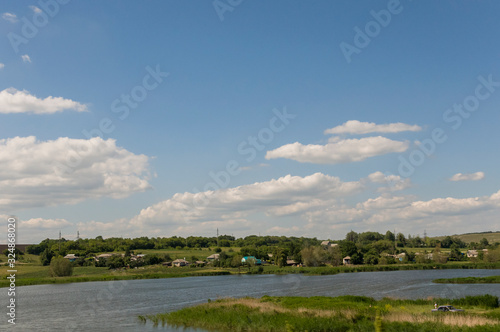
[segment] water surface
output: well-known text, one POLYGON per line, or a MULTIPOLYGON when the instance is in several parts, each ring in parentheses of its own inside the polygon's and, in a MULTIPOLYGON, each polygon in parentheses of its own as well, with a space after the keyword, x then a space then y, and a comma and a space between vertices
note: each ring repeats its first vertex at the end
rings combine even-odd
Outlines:
MULTIPOLYGON (((144 325, 138 321, 137 316, 175 310, 221 297, 260 297, 264 295, 279 296, 318 296, 363 295, 379 299, 386 297, 415 299, 419 298, 436 297, 458 298, 468 295, 493 294, 500 297, 500 284, 455 284, 449 285, 432 283, 432 279, 459 277, 500 275, 500 270, 417 270, 406 271, 349 273, 325 276, 281 275, 253 275, 213 276, 127 281, 75 283, 69 284, 24 286, 17 288, 17 324, 13 330, 20 331, 118 331, 122 332, 135 331, 196 331, 191 329, 155 328, 149 324, 144 325)), ((0 330, 8 328, 5 305, 0 324, 0 330)), ((7 289, 0 289, 0 303, 7 304, 7 289)))

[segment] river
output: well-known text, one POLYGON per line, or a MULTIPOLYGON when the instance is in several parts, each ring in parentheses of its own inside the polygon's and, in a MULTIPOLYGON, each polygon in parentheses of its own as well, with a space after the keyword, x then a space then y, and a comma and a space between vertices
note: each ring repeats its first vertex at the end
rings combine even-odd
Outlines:
MULTIPOLYGON (((469 295, 492 294, 500 297, 500 284, 479 284, 449 285, 432 283, 432 279, 441 278, 500 275, 500 270, 418 270, 410 271, 348 273, 325 276, 279 275, 251 275, 215 276, 104 282, 95 282, 49 285, 24 286, 18 287, 16 295, 16 325, 13 331, 118 331, 122 332, 135 331, 196 331, 190 329, 156 328, 149 324, 145 325, 139 322, 137 316, 176 310, 183 307, 205 302, 220 297, 260 297, 264 295, 281 296, 291 295, 298 296, 316 296, 363 295, 379 299, 386 297, 414 299, 418 298, 437 297, 457 298, 469 295)), ((3 287, 0 291, 0 302, 5 312, 0 323, 0 330, 6 330, 8 326, 6 313, 7 289, 3 287)))

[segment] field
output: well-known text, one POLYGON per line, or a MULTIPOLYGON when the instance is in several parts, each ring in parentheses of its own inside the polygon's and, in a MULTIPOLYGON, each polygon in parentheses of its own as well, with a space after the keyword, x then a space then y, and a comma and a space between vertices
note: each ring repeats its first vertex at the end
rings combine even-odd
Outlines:
MULTIPOLYGON (((491 232, 486 233, 475 233, 465 234, 455 235, 451 235, 451 237, 456 237, 467 243, 474 242, 478 243, 482 240, 480 239, 486 238, 490 244, 496 242, 500 242, 500 232, 491 232)), ((434 239, 441 240, 445 238, 447 236, 442 236, 438 237, 431 237, 434 239)))
POLYGON ((265 296, 261 298, 219 299, 200 305, 179 310, 175 312, 143 316, 138 319, 144 322, 150 321, 157 325, 169 324, 178 327, 187 327, 202 328, 212 331, 405 331, 427 331, 431 332, 450 331, 498 331, 500 327, 500 310, 498 306, 498 298, 488 295, 451 300, 445 299, 410 300, 383 299, 378 302, 371 298, 358 296, 322 297, 273 297, 265 296), (452 304, 467 311, 461 313, 434 313, 430 311, 436 302, 452 304))

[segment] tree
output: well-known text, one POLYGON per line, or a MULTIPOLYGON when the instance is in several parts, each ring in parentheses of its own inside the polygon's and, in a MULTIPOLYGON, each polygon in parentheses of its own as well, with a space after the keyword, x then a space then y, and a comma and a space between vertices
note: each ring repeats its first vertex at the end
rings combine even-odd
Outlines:
POLYGON ((393 242, 395 241, 395 237, 394 233, 390 232, 392 231, 387 231, 384 237, 384 239, 389 241, 393 242))
POLYGON ((327 258, 333 266, 337 266, 342 265, 343 261, 343 257, 340 249, 338 245, 337 246, 329 247, 327 253, 328 251, 328 256, 327 258))
POLYGON ((463 256, 458 247, 456 244, 452 244, 451 246, 451 250, 449 258, 452 261, 458 261, 462 260, 463 256))
POLYGON ((120 268, 125 266, 125 262, 122 256, 120 255, 113 255, 107 259, 106 262, 106 266, 110 268, 108 269, 115 269, 120 268))
POLYGON ((363 254, 359 252, 355 253, 351 256, 351 264, 358 265, 363 263, 363 254))
POLYGON ((325 259, 326 252, 320 247, 311 247, 313 246, 305 248, 301 251, 302 260, 305 265, 309 267, 313 267, 312 266, 316 267, 322 265, 325 259))
MULTIPOLYGON (((10 254, 14 254, 16 258, 20 258, 18 257, 24 255, 24 252, 20 251, 18 248, 14 248, 13 252, 9 251, 9 249, 5 249, 3 252, 4 255, 7 256, 10 254)), ((12 250, 11 248, 10 250, 12 250)))
POLYGON ((406 243, 406 239, 404 235, 405 234, 399 233, 397 235, 397 246, 400 247, 404 247, 406 243))
POLYGON ((40 255, 40 260, 43 266, 46 266, 50 264, 53 257, 54 257, 54 253, 48 248, 46 248, 40 255))
POLYGON ((345 239, 346 241, 357 242, 358 240, 358 233, 354 232, 355 231, 350 231, 350 232, 346 234, 346 238, 345 239))
POLYGON ((343 257, 350 256, 357 252, 357 248, 355 243, 351 241, 342 241, 339 245, 343 257))
POLYGON ((480 241, 480 246, 482 246, 484 248, 488 246, 489 244, 488 240, 486 238, 482 238, 480 241))
POLYGON ((71 276, 73 272, 73 267, 71 263, 67 259, 60 257, 56 257, 58 258, 53 258, 50 263, 50 272, 51 276, 56 277, 71 276))
POLYGON ((379 255, 374 249, 370 249, 364 256, 364 263, 372 265, 374 265, 378 264, 379 256, 379 255))

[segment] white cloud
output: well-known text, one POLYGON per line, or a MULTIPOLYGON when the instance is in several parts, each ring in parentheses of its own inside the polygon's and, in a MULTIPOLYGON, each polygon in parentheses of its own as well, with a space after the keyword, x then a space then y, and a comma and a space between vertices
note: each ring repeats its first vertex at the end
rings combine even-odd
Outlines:
POLYGON ((144 155, 136 155, 116 145, 115 139, 104 140, 97 137, 89 140, 81 139, 61 138, 51 141, 38 141, 34 136, 29 137, 18 137, 0 140, 0 189, 0 209, 7 211, 43 206, 53 206, 63 204, 72 204, 88 199, 103 197, 122 198, 136 192, 141 192, 149 188, 149 170, 148 157, 144 155))
POLYGON ((355 229, 359 231, 372 230, 382 231, 395 228, 411 234, 422 234, 424 229, 436 234, 455 234, 460 232, 481 231, 492 229, 496 229, 497 222, 496 217, 500 211, 500 191, 490 196, 463 198, 436 198, 425 201, 419 200, 412 196, 405 196, 393 197, 385 194, 358 204, 354 207, 346 206, 339 206, 333 209, 323 209, 305 212, 310 227, 327 231, 332 229, 341 230, 346 233, 351 229, 355 229), (474 220, 482 222, 475 224, 477 229, 471 229, 471 224, 474 220))
POLYGON ((452 176, 449 180, 452 181, 476 181, 481 180, 483 179, 485 175, 484 172, 475 172, 477 173, 472 173, 466 174, 458 173, 452 176))
POLYGON ((41 13, 42 11, 41 9, 37 7, 32 5, 31 7, 30 5, 30 10, 31 8, 33 12, 36 13, 41 13))
POLYGON ((342 182, 339 178, 319 173, 304 177, 287 175, 278 179, 214 191, 209 191, 198 193, 178 193, 169 199, 142 210, 131 222, 136 225, 159 224, 167 222, 171 224, 183 224, 187 223, 218 220, 245 219, 249 214, 263 213, 269 215, 283 215, 301 212, 310 208, 326 204, 331 200, 339 197, 350 196, 362 190, 363 186, 360 182, 342 182))
POLYGON ((342 140, 337 137, 331 138, 329 142, 325 145, 306 145, 296 142, 292 144, 288 144, 267 152, 265 158, 268 159, 285 158, 303 162, 323 164, 333 164, 363 161, 368 158, 390 153, 403 152, 407 150, 409 146, 409 142, 396 141, 380 136, 357 139, 348 139, 342 140))
POLYGON ((32 95, 26 90, 20 91, 13 88, 10 88, 0 91, 0 113, 6 114, 11 113, 23 113, 46 114, 50 114, 67 110, 74 110, 78 112, 82 112, 87 111, 87 106, 78 102, 60 97, 49 96, 44 99, 37 98, 36 96, 32 95))
POLYGON ((31 63, 31 59, 29 55, 25 54, 26 55, 22 55, 21 57, 23 61, 23 62, 27 63, 31 63))
POLYGON ((0 63, 0 70, 4 68, 6 66, 2 63, 0 63))
POLYGON ((17 15, 12 13, 6 12, 2 14, 2 18, 5 20, 10 21, 8 22, 14 23, 18 22, 17 15))
MULTIPOLYGON (((338 178, 319 173, 304 177, 287 175, 278 179, 230 188, 200 193, 179 193, 166 200, 144 209, 135 217, 119 219, 112 222, 89 221, 76 223, 69 232, 80 230, 82 236, 151 236, 196 235, 213 236, 218 228, 222 233, 243 236, 260 233, 267 234, 341 239, 352 229, 358 232, 395 230, 408 234, 422 234, 424 230, 436 235, 496 229, 500 210, 500 191, 489 196, 462 198, 447 197, 421 200, 409 195, 392 196, 390 192, 385 192, 375 197, 356 202, 356 198, 365 196, 370 190, 369 184, 383 184, 385 178, 393 176, 376 172, 358 181, 344 182, 338 178)), ((44 220, 33 219, 29 224, 33 227, 42 227, 44 220)), ((47 230, 59 227, 56 219, 47 223, 47 230)), ((62 227, 70 228, 65 221, 60 221, 62 227)))
POLYGON ((70 226, 74 225, 65 219, 53 219, 35 218, 31 218, 31 219, 24 221, 20 221, 20 226, 24 229, 30 228, 41 229, 57 229, 69 226, 70 226))
POLYGON ((343 124, 330 129, 325 130, 324 134, 355 134, 382 133, 395 133, 407 131, 419 131, 423 129, 417 125, 410 125, 402 123, 398 123, 382 124, 378 125, 374 123, 366 122, 361 122, 357 120, 350 120, 343 124))
POLYGON ((404 179, 397 175, 389 174, 385 174, 379 171, 373 173, 368 176, 368 180, 374 183, 385 184, 386 186, 379 187, 378 190, 380 192, 389 192, 400 191, 410 187, 411 186, 411 182, 410 178, 404 179))

